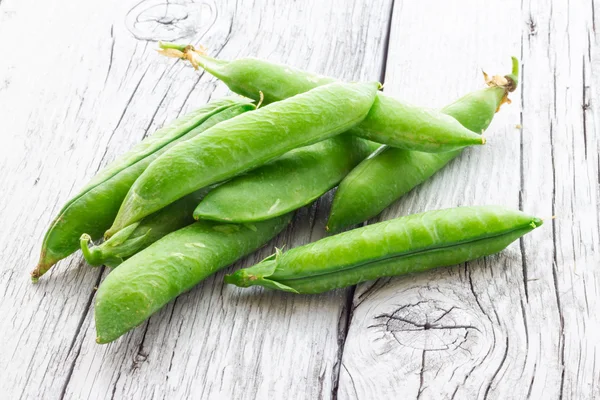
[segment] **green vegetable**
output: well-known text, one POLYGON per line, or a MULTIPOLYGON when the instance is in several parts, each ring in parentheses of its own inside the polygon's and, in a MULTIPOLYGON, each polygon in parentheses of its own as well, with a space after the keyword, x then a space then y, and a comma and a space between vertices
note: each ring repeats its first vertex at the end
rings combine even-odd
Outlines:
MULTIPOLYGON (((340 184, 335 194, 326 228, 333 233, 338 232, 345 228, 362 222, 374 217, 403 195, 426 180, 460 154, 462 150, 433 154, 406 150, 384 146, 352 170, 340 184)), ((511 74, 504 77, 495 77, 487 82, 491 87, 470 93, 442 109, 442 112, 454 118, 468 129, 478 133, 482 132, 488 127, 501 104, 508 101, 506 95, 516 89, 518 76, 518 60, 513 57, 513 69, 511 74)))
MULTIPOLYGON (((484 144, 485 140, 464 127, 454 119, 435 110, 414 106, 379 92, 370 112, 360 125, 352 129, 349 133, 380 143, 384 143, 391 146, 428 152, 440 152, 453 150, 471 145, 484 144)), ((258 100, 262 93, 265 104, 281 100, 309 90, 315 87, 333 82, 333 78, 320 76, 287 66, 253 58, 245 58, 232 61, 225 61, 212 58, 190 46, 167 43, 161 43, 162 53, 168 56, 188 59, 196 69, 199 66, 221 80, 233 91, 244 96, 258 100)))
POLYGON ((274 103, 224 122, 208 130, 203 134, 173 147, 154 161, 134 183, 123 202, 113 225, 104 236, 110 237, 113 233, 195 190, 233 177, 241 173, 261 165, 295 148, 308 145, 334 136, 349 129, 362 121, 370 109, 380 84, 376 83, 332 83, 282 101, 274 103))
POLYGON ((352 136, 340 135, 333 138, 309 146, 296 149, 269 163, 223 184, 209 193, 200 203, 194 212, 194 218, 235 222, 245 222, 265 220, 295 210, 312 202, 339 183, 348 172, 374 150, 374 144, 352 136))
POLYGON ((87 263, 94 266, 105 265, 112 267, 116 267, 126 259, 139 252, 166 235, 193 223, 194 219, 192 214, 195 207, 209 189, 201 189, 177 201, 133 224, 121 230, 104 243, 90 248, 89 244, 92 238, 87 234, 83 234, 80 239, 81 248, 87 263))
POLYGON ((200 221, 166 236, 141 252, 128 259, 110 273, 100 286, 96 294, 95 317, 98 343, 108 343, 140 324, 174 298, 193 287, 208 276, 259 248, 285 228, 291 218, 291 214, 270 220, 251 224, 239 225, 225 224, 207 221, 200 221))
POLYGON ((425 212, 371 225, 325 238, 316 242, 292 249, 284 253, 278 252, 252 267, 240 270, 225 277, 225 282, 244 287, 255 285, 297 293, 319 293, 386 276, 395 276, 463 262, 499 252, 512 242, 541 225, 542 220, 517 211, 499 207, 462 207, 453 209, 425 212))
POLYGON ((65 205, 52 223, 44 238, 39 263, 31 274, 34 281, 48 271, 55 263, 79 249, 79 238, 84 233, 88 233, 94 240, 100 238, 105 230, 111 225, 126 194, 133 183, 154 159, 178 142, 186 140, 201 133, 219 122, 255 108, 248 99, 230 98, 212 102, 174 121, 140 143, 128 152, 118 158, 100 172, 73 198, 65 205))

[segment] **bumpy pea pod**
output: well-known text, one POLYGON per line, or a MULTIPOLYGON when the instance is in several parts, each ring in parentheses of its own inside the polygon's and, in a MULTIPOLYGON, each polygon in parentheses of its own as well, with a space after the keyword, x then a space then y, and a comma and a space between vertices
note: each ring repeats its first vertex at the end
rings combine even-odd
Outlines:
POLYGON ((237 225, 206 221, 200 221, 170 234, 128 259, 110 273, 100 286, 96 295, 95 316, 98 343, 109 343, 140 324, 174 298, 193 287, 205 278, 259 248, 276 235, 287 225, 291 218, 290 214, 270 220, 251 224, 237 225))
POLYGON ((200 203, 194 212, 194 218, 234 222, 246 222, 266 220, 289 212, 311 203, 336 185, 362 160, 380 146, 353 136, 340 135, 313 145, 292 150, 275 160, 223 184, 209 193, 200 203))
MULTIPOLYGON (((352 170, 339 185, 334 197, 327 226, 328 231, 335 233, 345 228, 365 221, 377 215, 399 198, 426 180, 460 154, 461 150, 435 154, 412 151, 384 146, 352 170)), ((442 112, 454 118, 473 132, 481 133, 487 128, 501 105, 508 100, 506 95, 516 89, 518 81, 518 60, 513 58, 512 73, 504 77, 496 76, 491 79, 486 78, 489 87, 468 94, 442 109, 442 112)))
MULTIPOLYGON (((485 143, 484 139, 464 127, 454 119, 436 110, 411 105, 379 92, 371 110, 362 123, 348 132, 351 134, 396 147, 427 152, 442 152, 485 143)), ((266 104, 277 101, 305 92, 315 87, 333 82, 333 78, 321 76, 287 66, 253 58, 245 58, 229 61, 215 59, 189 46, 161 42, 162 54, 189 60, 195 68, 202 68, 221 80, 233 91, 244 96, 258 100, 261 92, 266 104)))
POLYGON ((334 83, 319 87, 310 91, 266 106, 216 125, 205 133, 173 147, 158 158, 146 169, 130 189, 111 228, 105 235, 109 237, 115 232, 131 224, 195 190, 228 179, 265 163, 295 148, 312 144, 334 136, 360 123, 368 113, 380 84, 373 83, 334 83))
POLYGON ((204 188, 184 197, 160 210, 121 230, 108 240, 99 245, 90 248, 91 237, 87 234, 83 234, 80 239, 81 248, 87 263, 93 266, 106 265, 113 268, 119 265, 126 259, 141 251, 168 234, 193 223, 194 219, 192 214, 196 206, 211 188, 204 188))
POLYGON ((153 160, 177 142, 186 140, 199 134, 218 123, 255 108, 250 100, 239 98, 228 98, 212 102, 180 118, 160 129, 137 145, 131 150, 118 158, 100 172, 73 198, 63 207, 45 235, 38 264, 31 275, 34 282, 51 268, 54 264, 77 250, 81 234, 88 233, 94 240, 100 238, 105 230, 111 225, 126 194, 133 183, 153 160))
POLYGON ((312 294, 348 286, 386 276, 395 276, 460 263, 499 252, 521 236, 540 226, 543 221, 518 211, 499 207, 463 207, 459 208, 433 211, 408 216, 371 225, 325 238, 316 242, 295 248, 283 253, 279 252, 255 265, 226 276, 225 282, 244 287, 255 285, 297 293, 312 294))

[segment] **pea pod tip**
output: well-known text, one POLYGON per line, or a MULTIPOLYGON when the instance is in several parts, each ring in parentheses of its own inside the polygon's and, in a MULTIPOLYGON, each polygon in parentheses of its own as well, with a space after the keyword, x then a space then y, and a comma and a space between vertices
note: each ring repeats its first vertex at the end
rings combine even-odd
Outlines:
POLYGON ((531 223, 531 225, 533 229, 537 228, 543 225, 543 219, 535 217, 534 217, 531 223))
POLYGON ((32 283, 36 283, 38 282, 40 277, 44 275, 55 263, 53 262, 45 262, 41 261, 46 257, 42 256, 39 263, 38 263, 34 269, 30 274, 32 283))
POLYGON ((116 338, 113 339, 105 338, 101 336, 97 336, 95 340, 97 344, 107 344, 115 340, 116 338))

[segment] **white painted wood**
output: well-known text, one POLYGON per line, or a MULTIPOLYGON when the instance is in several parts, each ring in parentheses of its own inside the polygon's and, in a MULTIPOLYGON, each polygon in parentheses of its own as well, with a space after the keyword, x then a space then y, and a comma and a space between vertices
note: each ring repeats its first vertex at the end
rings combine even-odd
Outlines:
MULTIPOLYGON (((600 396, 599 318, 596 313, 600 291, 599 228, 600 16, 594 15, 594 0, 564 2, 520 1, 395 1, 387 61, 386 40, 392 5, 390 0, 306 2, 179 0, 77 2, 73 0, 0 0, 0 35, 4 40, 0 68, 0 193, 0 244, 0 398, 447 398, 590 399, 600 396), (557 218, 496 257, 406 278, 385 279, 320 296, 299 296, 222 286, 222 272, 176 300, 136 330, 108 346, 94 344, 93 293, 106 271, 87 267, 78 255, 63 261, 36 285, 30 284, 28 274, 36 262, 43 233, 60 207, 100 168, 177 114, 228 92, 223 85, 177 61, 154 55, 156 38, 200 42, 222 58, 254 55, 351 80, 380 78, 385 64, 385 91, 417 104, 439 107, 482 85, 480 67, 494 74, 508 71, 510 54, 520 55, 525 66, 521 86, 488 129, 486 147, 468 150, 444 170, 382 214, 385 219, 412 212, 466 204, 498 203, 557 218)), ((293 247, 322 237, 330 195, 298 213, 292 227, 271 244, 237 266, 247 266, 270 253, 273 245, 293 247)))
MULTIPOLYGON (((3 269, 0 284, 0 385, 8 398, 262 398, 284 393, 291 398, 331 398, 338 380, 339 342, 344 335, 348 290, 314 297, 296 297, 278 293, 258 294, 223 286, 221 273, 166 307, 146 324, 111 345, 101 346, 94 343, 93 288, 99 284, 103 270, 88 268, 78 255, 62 262, 34 287, 27 276, 35 264, 44 230, 63 203, 103 166, 152 131, 185 110, 227 93, 226 86, 178 61, 156 56, 152 40, 165 38, 204 43, 211 53, 227 59, 249 54, 348 79, 380 79, 391 3, 358 1, 298 2, 182 1, 175 3, 156 1, 132 2, 104 1, 95 3, 60 0, 45 2, 2 0, 0 7, 0 31, 6 41, 5 56, 0 59, 0 129, 7 146, 1 161, 3 200, 0 210, 6 229, 1 229, 3 269)), ((274 243, 293 247, 323 237, 329 197, 298 213, 291 228, 274 243)), ((272 252, 272 244, 239 265, 250 265, 272 252)))
POLYGON ((598 116, 599 112, 600 36, 594 29, 593 2, 483 1, 442 1, 396 2, 386 72, 385 90, 424 105, 442 106, 458 96, 480 85, 479 67, 493 73, 506 73, 510 54, 521 55, 525 68, 520 89, 512 97, 513 105, 503 107, 486 134, 489 143, 483 148, 471 149, 436 176, 383 213, 382 219, 433 208, 492 203, 518 207, 544 217, 558 216, 499 255, 465 265, 404 278, 384 279, 357 287, 354 299, 349 332, 344 347, 340 380, 340 398, 405 398, 590 399, 600 397, 600 347, 597 339, 600 320, 596 312, 600 293, 599 210, 598 116))

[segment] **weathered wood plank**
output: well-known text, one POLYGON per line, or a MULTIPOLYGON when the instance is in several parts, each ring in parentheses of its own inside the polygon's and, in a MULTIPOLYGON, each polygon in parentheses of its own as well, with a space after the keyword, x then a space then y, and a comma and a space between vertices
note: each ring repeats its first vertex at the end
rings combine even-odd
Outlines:
POLYGON ((600 377, 596 359, 600 359, 600 349, 594 334, 600 321, 593 310, 599 299, 600 280, 598 238, 598 167, 598 78, 599 35, 594 30, 591 2, 522 2, 443 2, 422 1, 396 3, 386 73, 386 91, 401 93, 402 97, 424 104, 440 107, 475 86, 479 66, 493 73, 506 71, 508 56, 520 53, 525 69, 520 90, 513 96, 513 104, 501 110, 487 133, 488 146, 467 150, 462 157, 383 214, 384 219, 429 209, 471 204, 502 204, 525 209, 547 218, 556 213, 557 218, 497 256, 465 265, 405 278, 382 279, 373 284, 360 285, 355 294, 350 327, 344 350, 340 381, 340 398, 586 398, 596 398, 600 392, 600 377))
MULTIPOLYGON (((179 113, 226 93, 226 87, 178 62, 155 56, 153 39, 199 41, 224 58, 253 55, 348 79, 378 79, 382 71, 391 1, 286 3, 280 2, 103 2, 95 5, 67 0, 44 2, 1 0, 0 28, 6 56, 0 58, 0 154, 1 220, 0 319, 0 385, 8 398, 100 398, 119 397, 188 398, 324 397, 359 398, 417 397, 422 398, 594 398, 600 395, 600 351, 595 339, 600 320, 596 315, 600 285, 599 228, 600 14, 596 15, 593 0, 549 4, 535 0, 500 2, 396 2, 384 90, 416 103, 438 107, 481 85, 480 66, 493 73, 506 71, 509 56, 520 52, 525 68, 521 87, 487 131, 488 146, 467 150, 462 157, 383 214, 382 219, 433 208, 479 203, 499 203, 558 218, 497 256, 456 267, 401 279, 384 279, 357 287, 346 337, 350 290, 307 297, 222 287, 220 273, 165 308, 148 322, 109 347, 94 344, 93 294, 105 271, 86 267, 78 255, 63 262, 35 287, 26 275, 36 262, 42 235, 61 205, 101 167, 179 113)), ((330 197, 297 214, 292 227, 273 243, 291 247, 321 238, 330 197)), ((238 265, 248 265, 270 253, 273 244, 238 265)))
MULTIPOLYGON (((95 345, 92 297, 104 271, 86 267, 78 255, 61 263, 34 287, 26 275, 36 262, 43 232, 62 204, 100 168, 177 114, 227 92, 225 86, 177 61, 155 56, 153 39, 167 39, 200 42, 220 57, 259 56, 347 79, 376 79, 380 78, 391 5, 389 1, 347 3, 342 1, 299 3, 185 1, 171 4, 157 1, 84 3, 67 0, 47 2, 41 5, 30 1, 3 0, 0 6, 0 31, 7 39, 6 57, 0 59, 0 92, 1 132, 11 132, 6 158, 2 157, 0 184, 6 194, 0 215, 10 228, 1 230, 5 264, 0 285, 0 339, 4 345, 0 355, 0 381, 8 397, 83 398, 156 398, 214 397, 252 398, 284 392, 294 398, 331 397, 337 378, 338 343, 345 329, 347 290, 316 297, 295 297, 277 293, 257 294, 223 286, 221 273, 167 307, 142 326, 113 345, 95 345), (47 40, 37 48, 30 45, 39 38, 47 40)), ((291 228, 276 241, 278 246, 293 247, 322 237, 329 197, 298 213, 291 228)), ((272 251, 272 245, 239 265, 251 264, 272 251)))
MULTIPOLYGON (((552 213, 558 217, 552 223, 553 249, 553 263, 543 264, 527 259, 531 278, 543 278, 548 284, 539 288, 538 298, 530 299, 531 311, 528 315, 533 326, 531 334, 543 337, 540 341, 544 343, 549 335, 557 337, 551 348, 537 356, 537 365, 544 365, 549 353, 559 361, 556 394, 566 398, 597 398, 600 394, 600 370, 596 360, 600 358, 600 348, 596 339, 600 320, 597 314, 589 311, 598 306, 600 283, 600 243, 598 228, 600 214, 598 188, 598 151, 600 142, 597 118, 593 118, 588 102, 596 116, 600 109, 598 98, 599 86, 591 84, 589 74, 592 56, 596 60, 600 54, 600 38, 593 28, 592 2, 580 2, 570 5, 559 1, 549 9, 543 2, 533 1, 524 3, 529 9, 529 32, 524 44, 524 59, 530 58, 535 68, 526 70, 528 84, 524 93, 524 109, 540 107, 536 121, 524 122, 524 127, 533 133, 527 136, 536 141, 539 127, 546 135, 544 170, 546 179, 540 180, 539 169, 525 167, 525 183, 523 193, 524 203, 534 205, 544 198, 546 203, 551 203, 552 213), (559 318, 554 326, 548 326, 543 312, 551 301, 555 303, 559 318)), ((539 381, 536 376, 531 396, 554 395, 543 381, 539 381)), ((535 160, 540 142, 529 145, 528 160, 535 160)), ((526 255, 536 257, 536 242, 526 242, 526 255)), ((535 288, 540 281, 533 281, 531 287, 535 288)))

